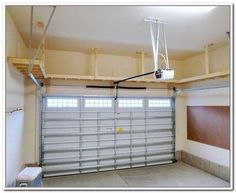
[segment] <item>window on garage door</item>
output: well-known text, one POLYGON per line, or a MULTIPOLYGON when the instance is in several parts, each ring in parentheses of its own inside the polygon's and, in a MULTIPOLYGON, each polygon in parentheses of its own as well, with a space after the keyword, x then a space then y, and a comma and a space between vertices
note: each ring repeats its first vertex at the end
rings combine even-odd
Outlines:
POLYGON ((68 98, 62 97, 49 97, 48 99, 47 97, 47 102, 46 104, 47 108, 77 108, 79 104, 78 105, 78 100, 77 98, 73 98, 69 97, 68 98))

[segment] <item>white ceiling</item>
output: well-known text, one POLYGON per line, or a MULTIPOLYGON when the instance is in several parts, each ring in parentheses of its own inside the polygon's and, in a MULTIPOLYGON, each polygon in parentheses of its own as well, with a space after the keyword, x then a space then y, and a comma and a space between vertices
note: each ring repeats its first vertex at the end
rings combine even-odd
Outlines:
MULTIPOLYGON (((167 42, 171 58, 178 59, 182 59, 202 51, 205 45, 212 43, 216 45, 225 44, 227 41, 226 31, 229 31, 230 14, 230 10, 229 6, 219 6, 215 7, 210 11, 206 11, 206 6, 57 6, 53 19, 48 29, 46 45, 47 49, 53 49, 73 51, 80 51, 89 52, 92 47, 101 49, 103 53, 114 53, 126 55, 132 55, 137 51, 143 51, 151 53, 151 43, 148 24, 143 20, 148 17, 157 17, 168 22, 166 29, 167 42)), ((30 6, 8 6, 7 8, 13 18, 16 25, 26 44, 28 45, 30 16, 30 6)), ((36 28, 36 21, 42 21, 46 24, 53 7, 43 6, 34 6, 34 45, 36 46, 42 31, 36 28)))

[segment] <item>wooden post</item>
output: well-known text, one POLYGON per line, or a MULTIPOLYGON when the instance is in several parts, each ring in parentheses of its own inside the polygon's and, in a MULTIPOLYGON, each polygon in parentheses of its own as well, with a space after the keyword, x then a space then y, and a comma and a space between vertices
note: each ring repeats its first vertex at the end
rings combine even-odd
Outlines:
MULTIPOLYGON (((136 54, 139 55, 140 55, 140 67, 139 68, 140 74, 144 74, 145 73, 145 69, 144 60, 146 53, 144 52, 138 52, 137 50, 136 54)), ((145 77, 140 77, 143 78, 145 77)))
POLYGON ((45 38, 43 39, 42 48, 42 57, 41 55, 42 65, 44 69, 45 67, 45 38))
POLYGON ((209 45, 205 46, 205 74, 209 74, 209 57, 208 50, 208 46, 209 45))
POLYGON ((141 74, 145 73, 144 60, 144 52, 141 52, 141 74))
POLYGON ((94 74, 95 78, 99 77, 98 76, 98 65, 97 54, 98 54, 97 50, 95 50, 94 57, 95 57, 94 66, 95 71, 94 74))
POLYGON ((210 44, 209 44, 204 47, 205 59, 205 74, 209 74, 210 73, 209 62, 209 47, 213 46, 215 44, 212 43, 210 44))
POLYGON ((95 79, 98 77, 98 54, 100 50, 97 48, 92 48, 91 50, 93 51, 94 55, 94 62, 92 66, 94 69, 94 70, 95 71, 89 70, 92 71, 95 79))

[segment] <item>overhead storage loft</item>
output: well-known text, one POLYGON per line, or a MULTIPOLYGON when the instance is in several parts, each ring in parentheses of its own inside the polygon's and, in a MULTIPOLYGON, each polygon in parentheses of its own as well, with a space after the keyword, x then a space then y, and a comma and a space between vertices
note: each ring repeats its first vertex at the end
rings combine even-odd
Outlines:
MULTIPOLYGON (((43 32, 39 44, 34 55, 32 55, 32 48, 33 26, 34 7, 31 5, 31 11, 29 40, 29 47, 30 59, 24 58, 18 58, 8 57, 8 63, 12 64, 26 77, 30 77, 35 84, 40 87, 43 85, 38 82, 37 79, 44 80, 59 79, 70 80, 80 80, 107 81, 113 81, 117 88, 119 87, 118 83, 126 81, 132 82, 155 83, 177 84, 181 84, 199 81, 204 81, 210 79, 214 79, 229 76, 229 71, 223 71, 219 72, 209 73, 210 66, 209 65, 209 47, 211 47, 215 44, 212 43, 204 46, 204 74, 192 77, 185 78, 181 79, 175 79, 174 73, 175 75, 174 69, 170 69, 168 54, 165 31, 165 26, 169 23, 165 21, 158 18, 150 17, 143 20, 148 23, 150 28, 150 33, 153 53, 154 71, 149 72, 145 72, 145 63, 144 58, 145 54, 143 51, 139 52, 136 52, 136 54, 140 54, 141 64, 141 74, 138 75, 136 74, 128 78, 121 75, 116 76, 112 74, 114 76, 100 76, 98 72, 98 60, 97 56, 101 49, 95 48, 91 48, 94 55, 94 62, 93 66, 90 70, 90 72, 85 75, 78 75, 78 73, 64 72, 65 67, 63 67, 63 72, 52 74, 46 74, 44 66, 45 64, 45 39, 47 31, 57 6, 53 6, 46 26, 44 26, 44 23, 40 21, 37 22, 37 27, 44 31, 43 32), (41 60, 38 59, 40 50, 41 50, 41 60), (142 77, 149 75, 149 77, 142 77)), ((76 69, 80 67, 75 66, 76 69)))
MULTIPOLYGON (((41 60, 35 60, 34 63, 32 72, 37 79, 42 79, 49 80, 54 79, 75 80, 85 80, 106 81, 116 81, 126 78, 124 77, 114 77, 102 76, 82 75, 78 75, 56 74, 48 74, 45 72, 45 68, 41 60)), ((230 72, 228 70, 226 71, 217 72, 196 76, 182 79, 160 80, 152 78, 142 78, 144 77, 127 80, 129 82, 135 82, 156 83, 165 83, 182 84, 192 82, 202 81, 211 79, 215 79, 229 76, 230 72)), ((8 63, 13 65, 26 77, 28 77, 28 73, 29 59, 23 58, 8 57, 8 63)))
MULTIPOLYGON (((29 59, 23 58, 8 57, 8 63, 14 65, 17 69, 18 70, 25 76, 23 77, 28 77, 29 75, 29 59)), ((43 66, 42 60, 40 60, 36 59, 35 61, 34 59, 34 66, 33 64, 32 74, 36 77, 34 78, 41 79, 46 79, 47 77, 45 71, 44 64, 43 66)))

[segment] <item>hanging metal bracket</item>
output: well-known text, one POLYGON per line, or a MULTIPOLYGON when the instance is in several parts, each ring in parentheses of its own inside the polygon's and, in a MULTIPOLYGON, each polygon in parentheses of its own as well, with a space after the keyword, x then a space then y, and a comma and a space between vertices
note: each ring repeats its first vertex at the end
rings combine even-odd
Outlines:
POLYGON ((33 69, 34 62, 39 53, 41 47, 44 41, 46 34, 47 31, 53 16, 55 12, 56 6, 53 6, 53 9, 51 13, 48 21, 46 26, 44 30, 39 44, 37 48, 36 52, 33 57, 32 54, 32 41, 33 17, 33 6, 31 6, 31 10, 30 25, 30 33, 29 48, 30 58, 29 63, 28 74, 31 79, 38 87, 42 87, 43 85, 43 83, 40 83, 35 77, 32 73, 32 69, 33 69))
POLYGON ((164 25, 168 23, 164 21, 157 18, 150 17, 144 20, 144 21, 149 23, 150 28, 150 32, 152 45, 153 54, 154 66, 154 78, 157 79, 164 79, 162 80, 173 79, 174 77, 174 71, 170 69, 169 65, 168 54, 166 39, 165 31, 164 29, 164 25), (158 65, 159 63, 159 56, 161 56, 166 67, 162 68, 158 65), (164 50, 161 50, 161 42, 163 47, 164 50))
POLYGON ((115 100, 117 100, 118 96, 119 83, 116 83, 115 87, 116 95, 115 96, 115 100))

